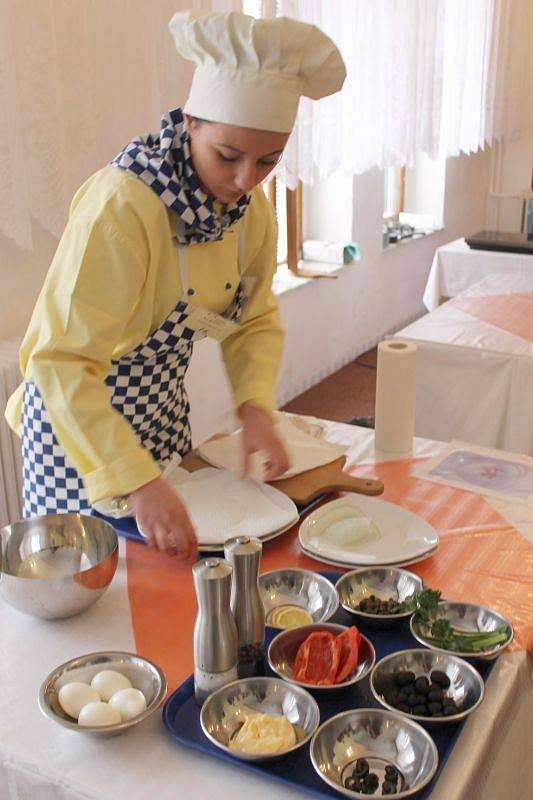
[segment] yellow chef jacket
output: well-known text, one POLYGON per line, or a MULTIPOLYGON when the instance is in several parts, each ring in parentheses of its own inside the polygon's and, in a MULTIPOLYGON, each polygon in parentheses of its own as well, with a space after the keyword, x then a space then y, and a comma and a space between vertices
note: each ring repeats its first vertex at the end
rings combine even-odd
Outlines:
MULTIPOLYGON (((147 449, 143 448, 128 421, 112 407, 105 379, 111 370, 111 363, 135 348, 161 325, 183 295, 174 230, 177 217, 148 186, 133 175, 110 164, 95 174, 80 188, 73 199, 68 222, 40 294, 21 348, 20 361, 23 377, 38 387, 56 436, 84 480, 90 502, 130 492, 160 475, 160 469, 147 449)), ((260 187, 255 187, 246 213, 218 241, 187 246, 189 285, 195 293, 186 300, 191 304, 221 313, 229 306, 239 282, 237 253, 240 225, 245 227, 242 274, 256 279, 238 330, 222 343, 222 352, 234 394, 236 407, 249 400, 270 411, 274 406, 274 390, 284 338, 271 285, 276 263, 276 226, 274 212, 260 187)), ((8 402, 6 417, 12 428, 20 434, 23 393, 22 384, 8 402)))

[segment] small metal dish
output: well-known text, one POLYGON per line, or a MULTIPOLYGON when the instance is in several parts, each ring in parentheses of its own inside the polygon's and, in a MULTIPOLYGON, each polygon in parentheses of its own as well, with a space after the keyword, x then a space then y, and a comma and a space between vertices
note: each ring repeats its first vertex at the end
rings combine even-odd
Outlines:
POLYGON ((368 639, 361 634, 358 665, 355 670, 346 681, 337 684, 323 685, 309 684, 292 679, 293 667, 297 652, 303 641, 312 633, 316 631, 327 631, 335 635, 347 630, 347 626, 330 623, 319 623, 285 630, 276 635, 270 644, 267 655, 268 662, 272 670, 284 680, 313 692, 327 692, 336 691, 354 685, 368 675, 375 663, 376 658, 374 647, 368 639))
POLYGON ((236 758, 247 761, 262 761, 282 757, 307 743, 319 725, 320 713, 316 702, 306 690, 292 686, 277 678, 258 677, 234 681, 211 694, 204 703, 201 710, 200 719, 202 729, 209 740, 218 747, 236 758), (283 751, 272 754, 254 754, 231 749, 229 743, 245 721, 246 709, 275 716, 285 716, 295 729, 297 740, 293 746, 283 751))
POLYGON ((404 620, 413 614, 413 609, 394 614, 374 614, 358 610, 359 603, 373 595, 381 599, 392 599, 401 603, 412 597, 423 588, 423 582, 418 576, 406 570, 386 567, 374 567, 354 570, 343 575, 336 584, 340 602, 343 608, 368 623, 375 625, 388 625, 392 622, 404 620))
POLYGON ((490 632, 495 630, 501 625, 506 625, 508 636, 507 640, 487 650, 481 651, 476 653, 446 650, 437 647, 426 638, 429 633, 428 627, 419 618, 416 613, 412 617, 410 623, 411 632, 417 641, 429 649, 459 656, 465 659, 484 660, 488 661, 496 658, 513 641, 514 631, 512 626, 507 619, 497 612, 487 607, 459 602, 441 601, 438 605, 437 617, 449 620, 453 627, 469 632, 474 631, 490 632))
POLYGON ((370 677, 370 688, 377 701, 385 708, 393 711, 403 717, 417 721, 425 725, 438 725, 458 722, 472 713, 480 704, 484 697, 484 681, 474 667, 462 659, 453 655, 420 648, 415 648, 394 653, 381 659, 376 665, 370 677), (383 694, 383 688, 390 674, 400 671, 412 671, 415 675, 415 679, 424 676, 428 677, 433 670, 445 672, 451 682, 446 694, 452 698, 460 709, 459 713, 448 716, 420 716, 399 710, 387 702, 383 694))
POLYGON ((262 574, 259 578, 259 589, 265 612, 266 624, 274 628, 283 629, 272 623, 272 615, 275 610, 283 606, 294 606, 305 609, 311 615, 313 623, 318 623, 327 621, 336 613, 339 603, 337 592, 332 583, 324 577, 312 571, 297 569, 282 569, 262 574))
POLYGON ((77 514, 60 514, 31 517, 1 528, 0 594, 7 603, 22 612, 44 619, 57 619, 72 616, 86 610, 106 591, 114 576, 118 561, 118 541, 116 532, 110 524, 95 517, 77 514))
POLYGON ((132 653, 116 651, 107 651, 88 654, 66 662, 51 672, 40 687, 38 702, 41 712, 50 719, 64 727, 80 733, 103 737, 117 735, 138 725, 154 713, 161 704, 167 691, 167 682, 163 671, 151 661, 132 653), (81 726, 63 711, 59 703, 58 694, 62 686, 73 681, 90 683, 95 674, 103 669, 111 669, 121 673, 128 677, 134 687, 143 692, 147 702, 146 710, 134 718, 109 726, 81 726))
MULTIPOLYGON (((377 775, 381 786, 386 766, 394 765, 400 774, 397 793, 390 796, 398 799, 410 797, 426 786, 434 776, 438 765, 438 753, 432 738, 421 726, 398 713, 374 709, 358 709, 343 712, 331 718, 321 725, 311 741, 310 754, 313 766, 320 778, 331 787, 347 797, 364 799, 370 795, 344 787, 346 780, 352 776, 357 759, 365 757, 372 772, 377 775)), ((372 796, 383 797, 379 788, 372 796)))

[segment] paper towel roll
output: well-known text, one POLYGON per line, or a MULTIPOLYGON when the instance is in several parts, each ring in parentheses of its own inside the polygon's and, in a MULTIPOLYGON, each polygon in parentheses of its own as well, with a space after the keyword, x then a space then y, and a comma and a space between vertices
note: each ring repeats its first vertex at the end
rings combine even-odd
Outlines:
POLYGON ((378 346, 375 418, 375 445, 376 449, 390 453, 398 454, 407 453, 412 449, 414 432, 416 391, 416 344, 399 340, 382 341, 378 346))

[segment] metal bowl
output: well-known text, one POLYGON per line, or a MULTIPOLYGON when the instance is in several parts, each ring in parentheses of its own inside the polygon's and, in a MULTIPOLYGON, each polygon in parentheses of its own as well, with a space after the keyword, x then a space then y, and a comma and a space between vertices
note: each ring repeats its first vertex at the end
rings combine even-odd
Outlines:
POLYGON ((115 573, 118 561, 118 542, 116 533, 112 526, 103 520, 94 517, 75 514, 60 514, 34 517, 8 525, 1 529, 0 596, 13 607, 25 613, 44 619, 57 619, 72 616, 86 610, 105 592, 115 573))
POLYGON ((294 685, 303 687, 313 692, 329 692, 339 690, 355 684, 367 676, 374 665, 376 659, 374 647, 368 639, 362 635, 359 653, 359 661, 355 670, 345 682, 331 685, 322 685, 310 684, 294 680, 292 676, 293 666, 299 646, 312 633, 318 631, 326 631, 337 635, 347 630, 347 626, 330 623, 319 623, 285 630, 276 635, 270 644, 267 655, 269 664, 272 670, 284 680, 294 685))
POLYGON ((414 614, 411 619, 410 628, 413 635, 424 646, 436 651, 457 655, 465 659, 486 660, 491 660, 497 657, 511 642, 514 636, 514 631, 512 626, 505 617, 487 607, 458 602, 442 601, 438 604, 437 616, 448 619, 455 628, 467 631, 494 631, 499 625, 506 625, 508 636, 506 641, 491 648, 477 653, 446 650, 437 647, 428 641, 426 637, 429 632, 428 627, 414 614))
POLYGON ((450 654, 415 648, 394 653, 380 660, 376 665, 370 677, 370 687, 375 698, 384 707, 394 711, 404 717, 429 725, 455 723, 465 718, 479 706, 484 696, 484 682, 475 668, 461 658, 450 654), (458 714, 447 716, 420 716, 400 711, 385 701, 381 688, 390 674, 399 671, 412 671, 416 678, 429 675, 433 670, 444 671, 450 680, 450 687, 446 692, 456 703, 460 710, 458 714))
POLYGON ((209 696, 202 706, 200 717, 201 726, 205 734, 216 746, 237 758, 247 761, 258 761, 278 758, 296 750, 309 741, 318 726, 320 719, 320 712, 316 702, 307 691, 276 678, 257 677, 240 680, 226 685, 209 696), (246 719, 246 709, 277 716, 285 716, 295 727, 297 742, 293 746, 281 752, 269 755, 248 753, 231 749, 228 743, 246 719))
POLYGON ((387 599, 391 598, 401 603, 423 589, 423 582, 418 576, 406 570, 396 568, 375 567, 355 570, 344 574, 336 583, 336 587, 342 607, 349 612, 374 625, 384 624, 389 626, 391 622, 405 619, 413 614, 413 609, 395 614, 376 614, 360 611, 357 607, 362 600, 374 595, 382 599, 387 599))
POLYGON ((161 704, 166 694, 167 684, 164 672, 150 660, 132 653, 116 651, 105 651, 85 655, 66 662, 51 672, 40 687, 38 702, 40 709, 45 716, 64 727, 77 732, 98 736, 115 736, 141 723, 153 713, 161 704), (147 703, 146 710, 134 718, 114 725, 104 726, 81 726, 63 711, 58 700, 58 693, 62 686, 72 681, 90 682, 96 673, 105 669, 113 669, 129 678, 133 686, 144 693, 147 703))
MULTIPOLYGON (((391 796, 395 798, 407 798, 419 791, 431 781, 438 767, 438 753, 432 738, 421 726, 397 713, 375 709, 357 709, 340 713, 322 724, 311 741, 310 750, 312 764, 323 781, 346 797, 364 799, 369 795, 345 788, 344 782, 351 776, 358 758, 366 758, 371 771, 378 775, 381 785, 386 765, 394 765, 400 773, 397 793, 391 796)), ((382 797, 379 790, 373 796, 382 797)))
POLYGON ((279 629, 270 620, 273 611, 281 606, 295 606, 305 609, 311 616, 314 623, 324 622, 330 619, 338 609, 339 601, 336 589, 331 582, 321 575, 311 571, 298 569, 282 569, 259 575, 259 589, 266 616, 266 624, 279 629))

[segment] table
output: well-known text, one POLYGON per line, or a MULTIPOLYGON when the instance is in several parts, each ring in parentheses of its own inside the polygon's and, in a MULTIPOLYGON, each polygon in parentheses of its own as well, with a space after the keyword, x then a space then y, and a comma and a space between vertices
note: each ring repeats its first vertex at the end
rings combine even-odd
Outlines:
POLYGON ((487 276, 472 287, 395 334, 397 338, 414 341, 418 347, 415 432, 420 436, 445 441, 460 439, 472 443, 530 455, 533 451, 533 269, 530 275, 510 273, 487 276))
MULTIPOLYGON (((44 622, 24 615, 3 604, 0 640, 2 687, 2 713, 0 717, 0 800, 144 800, 148 797, 167 800, 183 797, 199 800, 215 797, 225 800, 273 800, 304 800, 305 796, 175 745, 166 734, 159 713, 124 735, 103 742, 63 729, 41 716, 35 700, 40 683, 51 669, 70 658, 95 650, 114 649, 135 650, 153 658, 165 667, 172 688, 190 667, 192 618, 190 569, 139 544, 121 540, 119 565, 115 579, 103 597, 87 613, 68 620, 44 622), (143 625, 142 610, 152 613, 153 628, 143 625), (156 627, 166 640, 162 648, 154 639, 156 627), (173 605, 167 598, 174 592, 173 605)), ((431 800, 495 800, 505 795, 510 800, 526 797, 533 775, 529 750, 533 727, 530 710, 533 697, 532 669, 524 645, 533 651, 533 635, 527 640, 531 609, 514 604, 511 615, 503 603, 503 610, 520 623, 519 643, 499 658, 488 681, 485 702, 469 719, 454 750, 433 791, 431 800)), ((374 474, 385 480, 387 499, 408 502, 435 523, 437 511, 447 532, 438 554, 412 568, 422 576, 439 581, 450 571, 450 560, 457 565, 465 597, 474 598, 467 559, 457 560, 469 535, 465 521, 473 516, 483 521, 483 537, 476 532, 474 544, 495 534, 499 562, 502 536, 518 558, 505 560, 505 575, 511 587, 521 580, 515 565, 526 575, 533 570, 533 509, 513 504, 487 504, 482 498, 411 478, 412 461, 374 463, 373 431, 337 423, 327 423, 327 439, 349 446, 350 471, 362 475, 374 474)), ((287 563, 320 569, 320 565, 299 553, 295 530, 264 546, 263 571, 281 557, 287 563)), ((437 442, 415 440, 415 456, 425 457, 438 453, 443 445, 437 442)), ((478 564, 481 573, 486 568, 482 559, 478 564)))
POLYGON ((514 253, 471 249, 462 238, 437 248, 432 264, 423 297, 424 304, 429 311, 436 309, 442 297, 451 298, 464 291, 491 273, 533 275, 533 255, 514 253))

